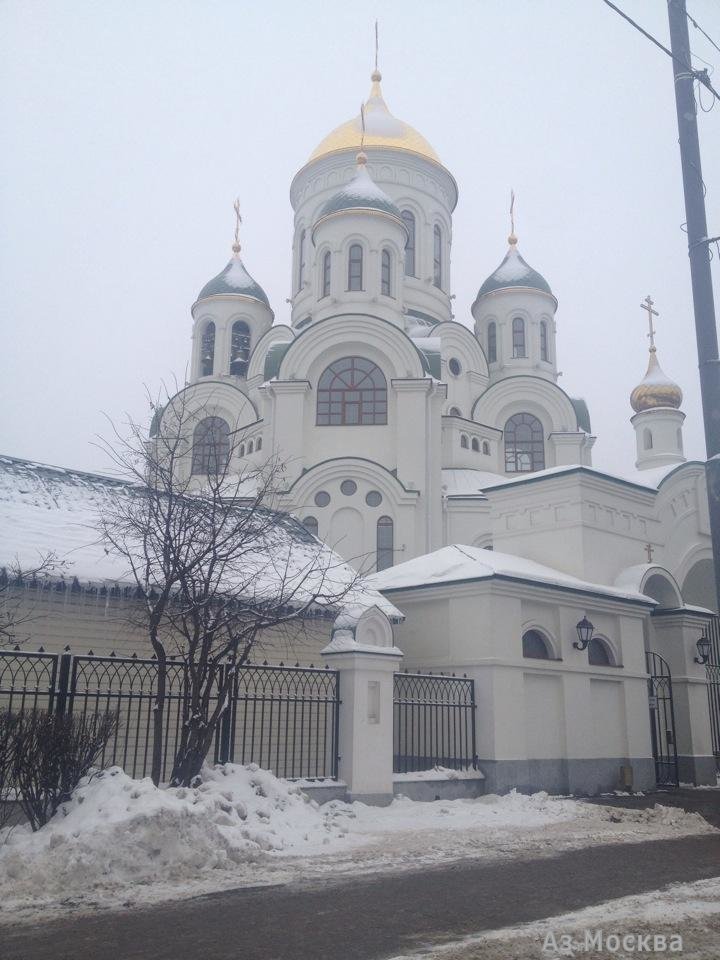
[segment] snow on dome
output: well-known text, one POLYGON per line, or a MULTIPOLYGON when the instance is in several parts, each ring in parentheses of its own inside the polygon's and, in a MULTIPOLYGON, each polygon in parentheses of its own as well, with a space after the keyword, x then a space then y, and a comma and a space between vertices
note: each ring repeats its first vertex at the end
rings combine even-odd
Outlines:
POLYGON ((269 307, 269 301, 264 291, 256 281, 250 276, 238 255, 234 255, 222 272, 207 283, 198 294, 197 301, 209 297, 219 295, 240 295, 257 300, 269 307))
POLYGON ((555 298, 551 289, 544 277, 532 268, 521 256, 515 244, 511 243, 509 250, 499 267, 484 281, 478 292, 477 299, 497 290, 514 287, 527 287, 537 289, 555 298))
POLYGON ((676 409, 680 407, 683 397, 682 389, 665 374, 658 363, 656 350, 651 348, 647 371, 642 381, 631 393, 630 402, 633 409, 636 413, 655 408, 668 407, 676 409))
POLYGON ((392 216, 402 223, 402 218, 400 210, 390 198, 372 179, 364 162, 358 164, 357 172, 352 180, 331 197, 323 206, 318 217, 316 224, 326 217, 349 210, 377 210, 392 216))
MULTIPOLYGON (((427 140, 414 128, 393 116, 385 103, 380 86, 380 73, 373 74, 370 96, 365 104, 365 130, 364 143, 365 147, 384 147, 412 152, 438 163, 440 158, 427 140)), ((362 132, 362 124, 360 114, 339 126, 323 139, 310 156, 310 162, 335 152, 359 149, 362 132)))

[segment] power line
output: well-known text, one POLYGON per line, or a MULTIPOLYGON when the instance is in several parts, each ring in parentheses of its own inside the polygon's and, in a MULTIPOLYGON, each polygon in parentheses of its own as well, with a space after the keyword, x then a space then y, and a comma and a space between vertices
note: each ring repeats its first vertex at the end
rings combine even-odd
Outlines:
POLYGON ((658 40, 625 13, 610 0, 603 0, 604 3, 628 22, 636 29, 667 55, 693 78, 703 85, 720 101, 720 94, 715 90, 710 81, 709 74, 707 69, 699 70, 694 70, 690 63, 685 63, 680 60, 666 47, 658 40))
POLYGON ((711 44, 714 48, 720 52, 720 48, 704 30, 690 14, 686 12, 686 15, 689 21, 691 22, 695 29, 699 30, 711 44))

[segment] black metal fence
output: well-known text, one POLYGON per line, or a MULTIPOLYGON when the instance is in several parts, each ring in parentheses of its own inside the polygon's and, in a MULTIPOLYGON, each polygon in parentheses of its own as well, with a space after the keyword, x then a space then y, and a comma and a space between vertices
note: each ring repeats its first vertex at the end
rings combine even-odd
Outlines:
MULTIPOLYGON (((337 778, 338 760, 339 684, 338 671, 328 669, 247 664, 238 669, 228 709, 224 712, 215 742, 214 755, 215 762, 255 763, 273 770, 278 777, 316 779, 337 778)), ((0 707, 18 711, 41 709, 87 715, 113 710, 119 715, 118 727, 102 758, 104 764, 122 766, 130 776, 141 777, 150 775, 154 738, 153 712, 157 685, 157 660, 131 657, 36 653, 17 650, 0 650, 0 707)), ((171 660, 167 668, 163 729, 163 781, 169 777, 180 734, 187 687, 184 663, 171 660)))
POLYGON ((709 708, 711 727, 712 747, 718 769, 720 772, 720 618, 715 616, 710 619, 708 630, 708 638, 710 642, 710 649, 709 660, 706 667, 708 686, 709 708))
POLYGON ((648 677, 648 689, 652 748, 655 765, 656 781, 658 785, 677 786, 679 781, 675 729, 675 724, 671 673, 667 661, 657 653, 650 651, 646 653, 648 677))
POLYGON ((438 766, 454 769, 465 769, 477 766, 475 731, 475 704, 474 681, 466 677, 427 674, 395 673, 394 678, 394 772, 402 773, 426 770, 438 766))

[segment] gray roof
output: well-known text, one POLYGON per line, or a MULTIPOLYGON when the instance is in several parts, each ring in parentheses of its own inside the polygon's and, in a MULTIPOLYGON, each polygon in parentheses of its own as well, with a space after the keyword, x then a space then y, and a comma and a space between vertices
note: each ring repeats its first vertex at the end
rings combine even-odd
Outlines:
POLYGON ((392 200, 373 181, 364 165, 360 165, 354 178, 330 198, 321 209, 318 220, 335 213, 355 209, 369 209, 382 211, 402 221, 401 212, 392 200))
POLYGON ((269 301, 264 291, 248 273, 239 256, 233 256, 222 272, 212 279, 203 287, 198 296, 198 300, 217 295, 239 295, 255 299, 269 307, 269 301))
POLYGON ((487 278, 478 291, 478 298, 496 290, 515 287, 527 287, 534 288, 553 296, 550 286, 543 276, 527 264, 515 246, 511 246, 499 267, 487 278))

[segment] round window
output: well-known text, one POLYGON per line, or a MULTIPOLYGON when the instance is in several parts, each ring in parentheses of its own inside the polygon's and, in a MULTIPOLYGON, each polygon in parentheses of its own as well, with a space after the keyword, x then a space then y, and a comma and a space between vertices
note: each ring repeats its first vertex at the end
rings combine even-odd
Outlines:
POLYGON ((367 492, 365 499, 367 505, 373 507, 379 506, 382 502, 382 496, 380 492, 374 490, 367 492))
POLYGON ((351 496, 355 494, 357 490, 357 484, 352 480, 344 480, 341 484, 340 489, 342 493, 346 496, 351 496))
POLYGON ((454 376, 459 376, 462 370, 461 364, 457 358, 454 357, 449 359, 448 366, 450 373, 454 376))
POLYGON ((323 507, 327 506, 330 502, 330 495, 325 491, 319 491, 314 498, 314 503, 319 507, 323 507))

